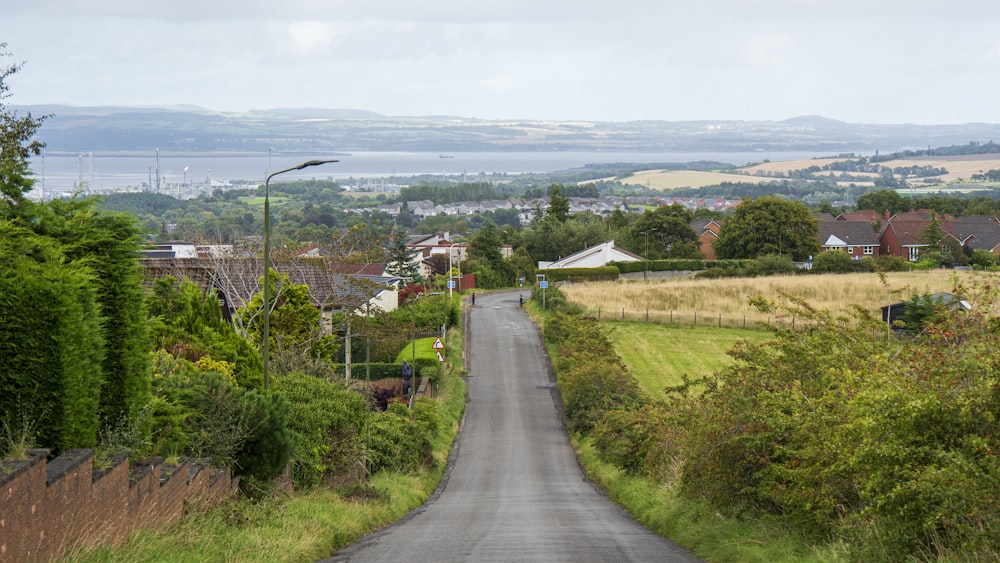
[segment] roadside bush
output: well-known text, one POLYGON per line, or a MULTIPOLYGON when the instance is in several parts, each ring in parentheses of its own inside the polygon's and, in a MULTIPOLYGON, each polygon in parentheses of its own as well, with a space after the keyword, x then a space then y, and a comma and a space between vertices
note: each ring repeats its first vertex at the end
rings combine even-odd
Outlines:
POLYGON ((365 398, 341 385, 301 373, 293 373, 275 377, 275 390, 280 392, 288 401, 290 408, 288 427, 294 438, 294 447, 291 455, 293 480, 297 486, 313 486, 327 479, 332 479, 350 472, 358 467, 362 457, 362 430, 369 414, 365 398))
POLYGON ((589 432, 608 411, 636 406, 641 402, 642 394, 637 381, 622 363, 598 323, 569 315, 562 315, 564 338, 559 348, 556 371, 570 429, 579 432, 589 432))
POLYGON ((560 312, 566 314, 579 314, 583 312, 583 307, 578 304, 569 301, 560 289, 554 285, 550 284, 548 288, 544 290, 536 286, 533 287, 530 299, 540 307, 544 305, 546 311, 553 312, 560 312))
POLYGON ((408 407, 400 403, 390 403, 385 411, 372 414, 367 438, 368 448, 369 471, 373 473, 384 470, 408 472, 415 471, 432 460, 432 452, 431 437, 420 423, 414 420, 408 407))
POLYGON ((288 427, 288 420, 290 412, 290 404, 281 394, 273 392, 267 395, 248 393, 248 428, 252 429, 250 435, 237 455, 236 464, 241 475, 255 481, 269 481, 281 474, 289 460, 294 442, 293 434, 288 427))

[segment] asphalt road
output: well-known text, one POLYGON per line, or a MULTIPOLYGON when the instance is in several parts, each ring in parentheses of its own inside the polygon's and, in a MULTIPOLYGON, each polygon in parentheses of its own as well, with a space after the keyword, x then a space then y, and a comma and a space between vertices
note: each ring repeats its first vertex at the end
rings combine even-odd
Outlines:
POLYGON ((478 295, 476 306, 471 310, 466 351, 469 367, 467 412, 444 481, 430 500, 399 523, 369 536, 338 552, 328 562, 481 562, 698 561, 680 548, 643 528, 585 479, 564 430, 553 393, 554 385, 537 330, 518 306, 519 292, 478 295))

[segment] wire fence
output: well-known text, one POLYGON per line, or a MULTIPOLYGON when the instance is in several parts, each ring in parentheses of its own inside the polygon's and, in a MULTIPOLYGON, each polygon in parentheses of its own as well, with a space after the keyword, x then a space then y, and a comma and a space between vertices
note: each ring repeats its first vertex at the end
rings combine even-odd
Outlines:
POLYGON ((667 311, 647 309, 642 311, 619 309, 612 310, 600 308, 589 312, 596 320, 606 322, 640 322, 678 326, 751 329, 758 329, 761 325, 785 327, 794 330, 801 328, 803 323, 792 316, 766 316, 758 314, 730 315, 705 311, 667 311))

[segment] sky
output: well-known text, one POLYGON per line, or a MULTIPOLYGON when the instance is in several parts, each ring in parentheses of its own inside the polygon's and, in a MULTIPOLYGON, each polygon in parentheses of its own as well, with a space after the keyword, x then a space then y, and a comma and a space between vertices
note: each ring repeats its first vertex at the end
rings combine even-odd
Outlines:
POLYGON ((226 113, 279 108, 358 109, 390 116, 446 115, 495 120, 610 121, 657 120, 778 120, 813 114, 852 123, 919 124, 1000 123, 1000 2, 993 0, 571 0, 34 0, 5 5, 0 22, 0 41, 8 44, 1 64, 25 63, 8 81, 7 105, 62 104, 81 106, 197 106, 226 113))

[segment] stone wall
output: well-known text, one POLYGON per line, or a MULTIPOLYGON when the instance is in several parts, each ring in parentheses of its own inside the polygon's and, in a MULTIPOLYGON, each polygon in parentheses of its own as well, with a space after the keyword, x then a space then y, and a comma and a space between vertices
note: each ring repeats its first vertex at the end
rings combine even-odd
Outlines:
POLYGON ((73 449, 47 463, 48 449, 27 450, 27 460, 0 460, 0 562, 44 561, 58 558, 69 549, 122 542, 132 530, 155 527, 166 527, 182 518, 185 502, 213 504, 233 494, 239 479, 232 479, 228 469, 214 469, 203 460, 183 460, 177 465, 164 464, 162 458, 153 458, 142 463, 130 464, 122 458, 115 460, 108 468, 93 468, 93 449, 73 449))

